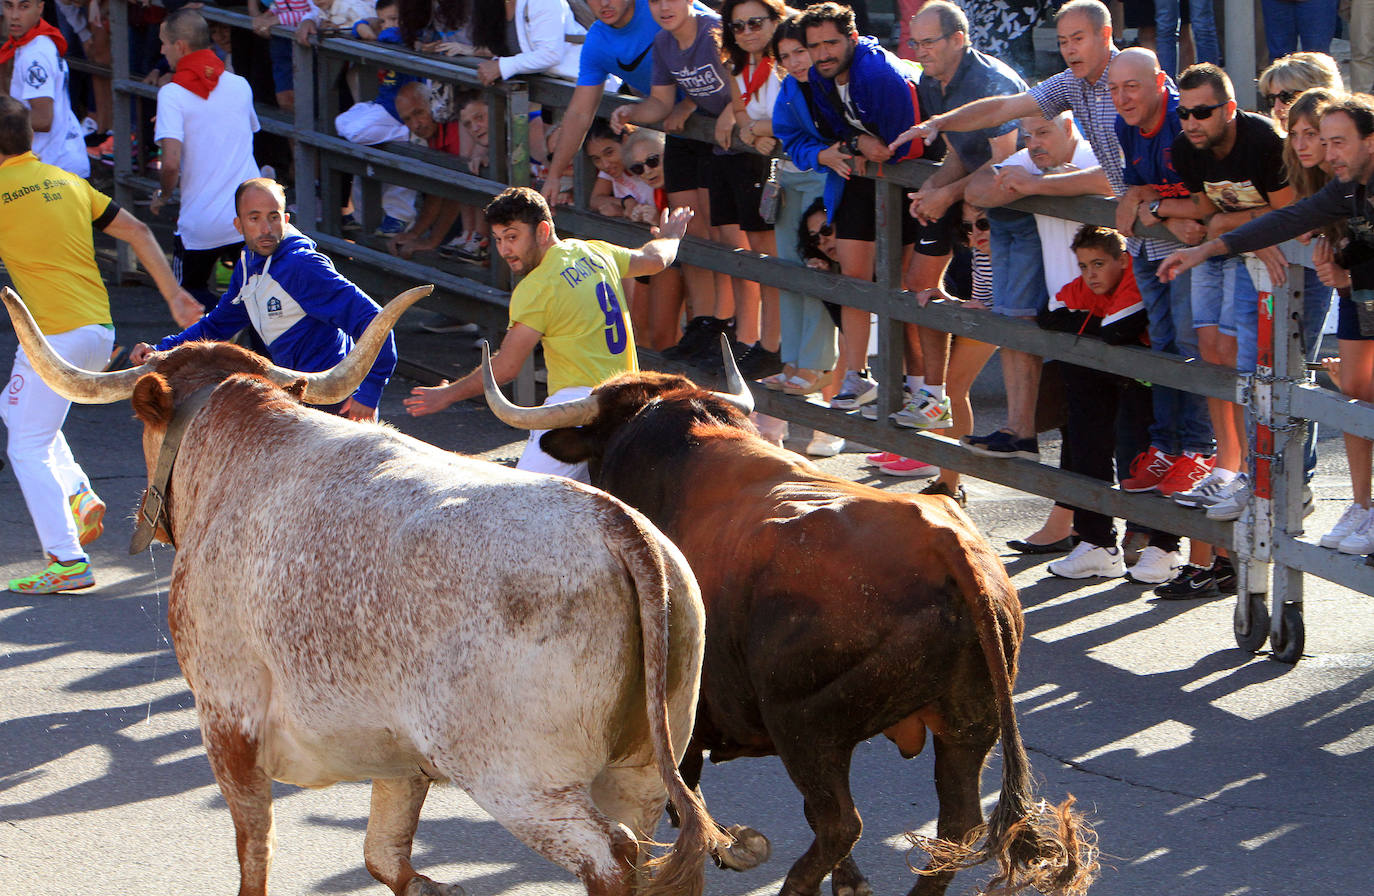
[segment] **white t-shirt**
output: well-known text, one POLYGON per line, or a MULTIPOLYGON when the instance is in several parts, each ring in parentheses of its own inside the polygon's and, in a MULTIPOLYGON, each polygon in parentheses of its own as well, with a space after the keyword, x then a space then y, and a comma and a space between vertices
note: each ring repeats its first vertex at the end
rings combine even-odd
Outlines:
POLYGON ((235 190, 243 181, 260 176, 253 154, 253 135, 260 127, 253 107, 251 88, 244 78, 226 71, 205 100, 176 83, 165 84, 158 92, 155 140, 176 139, 183 144, 180 180, 181 203, 176 230, 186 248, 192 250, 211 249, 240 242, 241 237, 233 226, 235 190))
MULTIPOLYGON (((1043 266, 1048 294, 1053 298, 1067 284, 1079 276, 1076 257, 1070 248, 1073 238, 1082 225, 1078 222, 1036 214, 1035 218, 1042 246, 1043 266)), ((1058 174, 1098 167, 1099 163, 1088 141, 1075 130, 1077 144, 1072 160, 1067 164, 1045 173, 1031 161, 1029 151, 1024 148, 1006 159, 1001 165, 1020 167, 1034 174, 1049 173, 1058 174)))
POLYGON ((612 185, 614 198, 621 199, 632 196, 638 204, 653 204, 653 189, 641 179, 626 174, 620 178, 613 178, 604 172, 598 172, 598 179, 609 181, 612 185))
POLYGON ((68 68, 50 37, 39 35, 18 49, 14 58, 9 94, 31 107, 33 99, 46 97, 53 100, 53 120, 49 132, 34 132, 33 151, 40 160, 85 178, 90 176, 90 161, 84 141, 83 131, 72 110, 67 87, 68 68))

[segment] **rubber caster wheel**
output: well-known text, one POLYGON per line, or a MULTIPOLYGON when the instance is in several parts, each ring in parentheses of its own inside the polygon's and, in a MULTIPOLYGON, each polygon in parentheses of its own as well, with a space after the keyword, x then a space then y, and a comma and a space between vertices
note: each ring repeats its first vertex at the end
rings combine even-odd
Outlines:
POLYGON ((1233 628, 1237 645, 1242 649, 1252 653, 1258 652, 1266 642, 1269 633, 1270 617, 1266 601, 1267 595, 1262 593, 1248 595, 1248 628, 1243 615, 1243 611, 1239 597, 1233 619, 1233 628))
POLYGON ((1289 602, 1284 604, 1279 620, 1278 631, 1271 638, 1272 659, 1289 664, 1294 664, 1301 658, 1304 647, 1304 625, 1301 604, 1289 602))

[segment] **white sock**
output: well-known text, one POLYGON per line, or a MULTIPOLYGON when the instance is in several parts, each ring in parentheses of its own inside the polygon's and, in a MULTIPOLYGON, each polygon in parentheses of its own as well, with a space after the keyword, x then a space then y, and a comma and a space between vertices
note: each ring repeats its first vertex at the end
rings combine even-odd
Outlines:
POLYGON ((1214 468, 1211 473, 1218 477, 1222 481, 1228 483, 1237 476, 1236 472, 1220 468, 1214 468))
POLYGON ((945 396, 945 388, 944 384, 934 385, 936 384, 929 384, 924 387, 925 391, 938 401, 943 399, 945 396))
POLYGON ((911 376, 909 375, 905 377, 905 384, 910 391, 915 394, 925 387, 925 379, 921 376, 911 376))

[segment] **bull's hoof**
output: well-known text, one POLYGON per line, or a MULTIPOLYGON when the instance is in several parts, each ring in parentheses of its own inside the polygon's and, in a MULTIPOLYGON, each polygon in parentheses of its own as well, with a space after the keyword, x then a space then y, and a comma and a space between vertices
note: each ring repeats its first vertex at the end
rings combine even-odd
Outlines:
POLYGON ((403 892, 403 896, 467 896, 465 891, 459 884, 440 884, 426 877, 418 875, 409 881, 403 892))
POLYGON ((742 825, 733 825, 725 830, 734 838, 730 845, 717 851, 715 857, 717 864, 722 867, 738 871, 750 870, 767 861, 771 855, 771 844, 765 836, 753 829, 742 825))
POLYGON ((833 896, 873 896, 873 889, 867 880, 855 870, 855 874, 851 875, 838 867, 832 874, 831 880, 833 896))

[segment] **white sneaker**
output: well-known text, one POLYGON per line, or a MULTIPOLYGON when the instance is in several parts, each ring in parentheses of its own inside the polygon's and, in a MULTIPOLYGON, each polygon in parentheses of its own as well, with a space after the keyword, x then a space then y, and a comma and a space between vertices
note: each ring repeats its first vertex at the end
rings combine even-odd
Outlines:
POLYGON ((1369 515, 1371 509, 1352 502, 1332 529, 1320 538, 1320 545, 1325 548, 1332 549, 1338 549, 1342 541, 1347 537, 1353 534, 1369 515))
POLYGON ((1157 546, 1147 546, 1141 553, 1138 562, 1126 571, 1127 578, 1134 582, 1149 584, 1161 584, 1171 580, 1183 563, 1182 557, 1178 551, 1168 552, 1157 546))
POLYGON ((1173 500, 1180 505, 1188 507, 1205 508, 1217 503, 1233 478, 1224 478, 1216 472, 1212 472, 1190 489, 1173 494, 1173 500))
POLYGON ((1097 576, 1111 578, 1122 576, 1126 570, 1120 549, 1114 546, 1110 548, 1095 546, 1085 541, 1079 543, 1069 555, 1048 565, 1048 570, 1055 576, 1071 579, 1083 579, 1097 576))
POLYGON ((1220 495, 1217 501, 1207 508, 1207 519, 1223 521, 1233 521, 1239 518, 1251 499, 1252 492, 1248 476, 1241 472, 1226 487, 1220 495))
POLYGON ((1344 538, 1338 545, 1338 550, 1342 553, 1356 555, 1368 554, 1374 552, 1374 510, 1370 510, 1352 533, 1344 538))
POLYGON ((906 401, 903 407, 889 416, 890 420, 898 426, 927 430, 932 429, 943 429, 952 427, 951 404, 948 396, 937 399, 930 391, 923 389, 906 401))
POLYGON ((845 438, 828 434, 819 431, 815 431, 805 450, 807 455, 815 457, 832 457, 838 455, 843 449, 845 445, 845 438))
POLYGON ((846 372, 839 391, 830 402, 830 408, 848 410, 854 410, 875 400, 878 393, 878 383, 869 376, 869 370, 859 371, 850 370, 846 372))

